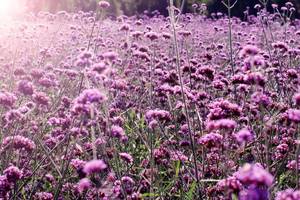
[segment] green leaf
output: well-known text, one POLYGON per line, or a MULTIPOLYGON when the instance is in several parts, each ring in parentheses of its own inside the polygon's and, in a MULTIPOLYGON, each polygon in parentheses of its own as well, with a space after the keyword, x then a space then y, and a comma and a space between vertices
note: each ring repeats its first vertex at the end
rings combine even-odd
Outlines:
POLYGON ((158 197, 159 195, 160 194, 150 193, 145 193, 141 195, 143 196, 141 197, 158 197))
POLYGON ((175 174, 175 178, 177 179, 179 175, 180 168, 180 164, 181 164, 179 159, 176 163, 175 174))
POLYGON ((194 196, 196 188, 196 181, 194 181, 190 187, 190 188, 184 199, 187 200, 193 200, 194 198, 194 196))
POLYGON ((238 200, 238 196, 236 194, 232 194, 232 200, 238 200))

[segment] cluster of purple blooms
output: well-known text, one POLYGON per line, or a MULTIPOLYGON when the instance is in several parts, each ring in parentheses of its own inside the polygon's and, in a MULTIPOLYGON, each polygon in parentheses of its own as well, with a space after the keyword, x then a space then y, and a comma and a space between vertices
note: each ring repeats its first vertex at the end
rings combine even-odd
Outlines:
POLYGON ((261 4, 254 7, 258 12, 256 16, 247 14, 244 21, 234 17, 230 21, 232 26, 231 37, 234 56, 230 57, 228 38, 229 18, 221 13, 212 14, 211 18, 201 15, 206 9, 205 3, 192 5, 196 12, 184 15, 176 8, 175 33, 169 18, 154 12, 152 17, 145 15, 128 17, 122 15, 116 18, 104 17, 111 4, 107 1, 99 1, 99 12, 58 13, 54 14, 45 12, 25 16, 23 21, 14 21, 10 24, 0 26, 1 37, 0 42, 1 57, 0 114, 1 133, 0 142, 0 199, 34 199, 41 200, 64 199, 138 200, 143 199, 184 199, 295 200, 300 199, 299 177, 300 155, 299 131, 300 127, 300 20, 292 18, 293 6, 290 2, 281 8, 272 4, 273 12, 266 12, 261 4))

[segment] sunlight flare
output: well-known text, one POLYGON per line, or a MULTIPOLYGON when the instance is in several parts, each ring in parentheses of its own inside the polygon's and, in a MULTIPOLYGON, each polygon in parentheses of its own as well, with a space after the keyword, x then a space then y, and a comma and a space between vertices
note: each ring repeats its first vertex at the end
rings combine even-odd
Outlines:
POLYGON ((23 11, 24 9, 24 2, 21 0, 1 0, 0 3, 0 18, 1 20, 7 18, 13 17, 17 15, 23 11))

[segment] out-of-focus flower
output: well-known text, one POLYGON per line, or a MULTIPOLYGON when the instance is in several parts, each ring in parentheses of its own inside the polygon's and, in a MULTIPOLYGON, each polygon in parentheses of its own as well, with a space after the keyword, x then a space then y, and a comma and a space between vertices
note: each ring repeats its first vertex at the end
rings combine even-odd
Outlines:
POLYGON ((103 160, 94 160, 87 162, 84 167, 83 169, 83 173, 84 172, 88 175, 90 175, 94 173, 98 173, 101 172, 107 168, 107 166, 103 160))
POLYGON ((128 163, 132 163, 133 162, 133 158, 130 154, 126 153, 119 153, 120 158, 126 162, 128 163))
POLYGON ((286 190, 278 192, 276 195, 275 200, 299 200, 300 198, 300 192, 299 190, 287 189, 286 190))
POLYGON ((35 143, 31 140, 22 136, 18 135, 14 136, 9 136, 3 139, 3 140, 2 144, 3 148, 9 148, 7 147, 11 146, 16 149, 23 149, 30 152, 35 149, 36 146, 35 143))
POLYGON ((79 192, 81 193, 85 191, 86 191, 91 188, 92 185, 90 180, 88 178, 85 178, 81 179, 78 183, 77 187, 79 192))
POLYGON ((254 136, 252 132, 245 128, 245 129, 240 130, 240 131, 235 134, 236 139, 239 143, 243 143, 252 141, 254 138, 254 136))
POLYGON ((224 179, 218 182, 217 185, 217 189, 220 191, 237 193, 238 192, 243 188, 242 185, 239 180, 235 177, 231 177, 224 179))
POLYGON ((296 109, 290 109, 286 112, 287 114, 288 119, 294 122, 299 123, 300 121, 300 110, 296 109))
POLYGON ((48 106, 50 102, 50 98, 43 92, 35 92, 32 97, 33 97, 34 102, 39 105, 41 105, 48 106))
POLYGON ((30 82, 26 80, 22 80, 18 82, 18 91, 24 94, 25 95, 32 95, 34 92, 33 84, 30 82))
POLYGON ((248 56, 254 56, 258 54, 260 50, 255 46, 253 45, 247 45, 245 46, 244 46, 240 52, 240 57, 244 58, 248 56))
POLYGON ((97 103, 101 103, 106 99, 104 95, 97 89, 87 89, 86 91, 85 89, 75 101, 78 103, 82 104, 97 103))
POLYGON ((152 41, 157 40, 159 38, 159 34, 155 32, 151 32, 153 31, 146 33, 145 36, 146 37, 150 39, 152 41))
POLYGON ((241 191, 239 194, 239 200, 269 200, 269 197, 268 190, 264 188, 251 187, 241 191))
POLYGON ((128 176, 125 176, 121 178, 121 181, 125 184, 134 184, 135 183, 133 179, 132 178, 128 176))
POLYGON ((11 107, 12 107, 15 102, 16 102, 17 98, 14 94, 7 92, 0 92, 0 104, 4 106, 11 107))
POLYGON ((126 135, 125 134, 125 133, 122 127, 115 125, 113 126, 112 126, 111 130, 111 134, 112 136, 120 139, 121 138, 126 135))
POLYGON ((289 48, 287 44, 283 42, 274 42, 276 43, 272 43, 272 46, 276 49, 278 49, 282 52, 287 52, 289 48))
POLYGON ((150 123, 153 120, 157 119, 158 120, 168 121, 171 120, 171 114, 169 112, 164 110, 160 110, 156 109, 157 110, 149 110, 146 114, 146 118, 150 123))
POLYGON ((99 7, 105 9, 110 7, 110 3, 107 1, 101 0, 99 3, 99 7))
POLYGON ((294 96, 294 100, 296 105, 299 106, 300 106, 300 93, 296 93, 294 96))
POLYGON ((48 192, 39 192, 35 194, 36 199, 39 200, 53 200, 53 194, 48 192))
POLYGON ((198 140, 198 144, 201 144, 207 146, 208 148, 217 146, 221 144, 223 139, 223 136, 217 133, 212 132, 212 133, 207 134, 203 136, 198 140))
POLYGON ((208 122, 207 126, 207 130, 210 131, 221 129, 230 130, 236 129, 234 128, 238 125, 237 124, 234 120, 228 119, 219 119, 221 120, 212 121, 208 122))
POLYGON ((245 165, 237 171, 234 175, 237 179, 241 181, 241 183, 245 184, 246 185, 265 186, 271 186, 273 182, 273 178, 274 179, 272 175, 260 166, 257 164, 245 164, 245 165))

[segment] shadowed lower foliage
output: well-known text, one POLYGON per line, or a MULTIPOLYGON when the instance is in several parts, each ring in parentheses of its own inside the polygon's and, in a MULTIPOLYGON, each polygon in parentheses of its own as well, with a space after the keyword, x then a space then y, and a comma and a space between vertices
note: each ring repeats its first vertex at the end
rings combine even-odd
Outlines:
MULTIPOLYGON (((209 199, 232 200, 300 200, 300 178, 299 174, 300 154, 300 21, 291 16, 296 7, 289 1, 282 6, 274 3, 268 11, 260 4, 255 6, 256 15, 247 15, 244 20, 217 12, 209 18, 205 15, 208 7, 204 4, 194 4, 192 13, 180 13, 179 5, 170 1, 169 17, 153 13, 128 16, 109 17, 117 6, 113 2, 103 1, 95 3, 74 2, 74 7, 80 6, 81 10, 97 10, 72 12, 62 11, 55 13, 46 12, 28 13, 17 19, 2 19, 0 23, 0 200, 30 199, 37 200, 156 200, 160 199, 173 200, 209 199)), ((70 5, 58 0, 56 5, 48 5, 51 10, 70 5)), ((128 6, 142 6, 138 0, 136 5, 129 4, 119 5, 134 13, 128 6)))

